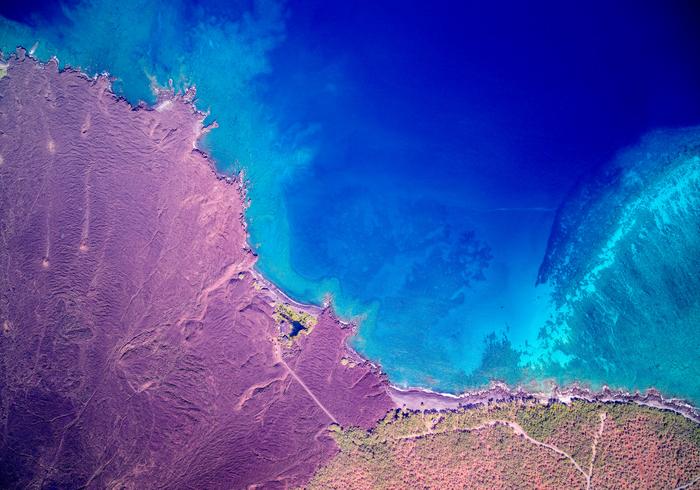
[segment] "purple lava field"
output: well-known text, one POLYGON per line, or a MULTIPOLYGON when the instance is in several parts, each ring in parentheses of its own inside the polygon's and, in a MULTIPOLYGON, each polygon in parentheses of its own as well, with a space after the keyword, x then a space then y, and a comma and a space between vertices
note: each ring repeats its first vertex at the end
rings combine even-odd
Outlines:
POLYGON ((59 71, 55 60, 43 65, 18 50, 0 83, 0 450, 0 488, 283 488, 301 485, 339 450, 327 431, 330 424, 369 427, 394 407, 384 375, 345 347, 352 330, 324 309, 311 333, 297 336, 291 348, 280 343, 280 327, 274 317, 276 293, 253 273, 256 256, 249 249, 243 213, 245 204, 240 182, 218 176, 211 161, 196 147, 204 118, 191 103, 192 94, 164 94, 156 107, 133 107, 113 94, 106 77, 91 79, 73 70, 59 71))

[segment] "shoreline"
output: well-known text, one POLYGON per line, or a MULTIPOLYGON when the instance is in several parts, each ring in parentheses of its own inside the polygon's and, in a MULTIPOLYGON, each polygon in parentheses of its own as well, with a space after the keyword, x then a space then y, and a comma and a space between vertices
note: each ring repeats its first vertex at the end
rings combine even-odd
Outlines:
POLYGON ((498 402, 523 401, 534 401, 544 404, 559 403, 568 404, 578 399, 590 403, 626 403, 674 412, 700 425, 700 411, 688 402, 678 398, 666 398, 656 389, 650 388, 643 392, 627 392, 623 390, 614 390, 606 386, 598 390, 583 388, 576 383, 563 387, 554 386, 551 391, 529 391, 519 386, 512 388, 500 382, 493 382, 488 388, 471 390, 466 390, 460 395, 442 393, 419 387, 401 388, 389 383, 389 393, 392 399, 401 408, 414 411, 449 410, 467 409, 474 406, 498 402))
MULTIPOLYGON (((651 387, 643 391, 627 392, 623 390, 614 390, 605 385, 599 390, 584 388, 577 382, 561 387, 554 385, 550 391, 529 390, 520 385, 512 387, 500 382, 493 381, 489 387, 464 391, 459 394, 438 392, 425 387, 401 387, 392 383, 380 365, 359 353, 349 345, 346 338, 344 350, 359 361, 368 364, 377 371, 386 384, 387 392, 399 409, 418 410, 454 410, 492 402, 533 400, 542 403, 560 402, 567 404, 574 400, 582 400, 593 403, 632 403, 653 408, 672 411, 700 425, 700 409, 684 399, 672 397, 667 398, 656 388, 651 387)), ((202 153, 216 177, 235 187, 244 210, 240 216, 245 234, 249 253, 257 257, 249 241, 250 237, 245 211, 248 207, 247 186, 243 172, 236 174, 227 174, 219 171, 212 156, 198 146, 201 137, 216 126, 216 121, 206 126, 203 122, 207 114, 196 108, 196 89, 194 85, 184 90, 182 94, 176 93, 172 86, 162 88, 153 81, 152 88, 157 100, 153 105, 143 101, 133 104, 112 90, 112 78, 107 71, 91 76, 81 69, 68 66, 61 68, 57 57, 53 56, 46 62, 39 60, 29 51, 19 46, 13 54, 2 53, 0 61, 12 56, 25 56, 32 59, 44 68, 54 62, 59 72, 74 72, 94 82, 104 80, 109 94, 118 100, 122 100, 133 110, 158 110, 165 103, 177 101, 190 107, 199 121, 192 150, 202 153)), ((254 279, 262 284, 272 300, 289 304, 302 311, 317 316, 329 309, 334 318, 350 331, 350 336, 356 334, 360 327, 356 322, 342 319, 335 313, 331 299, 319 306, 300 302, 291 298, 278 286, 269 280, 253 265, 249 270, 254 279)))
MULTIPOLYGON (((254 265, 250 270, 250 272, 255 281, 262 284, 262 288, 266 290, 273 301, 285 303, 290 305, 297 309, 315 316, 320 314, 332 305, 328 304, 321 306, 311 304, 303 303, 295 300, 288 295, 277 286, 265 277, 260 271, 256 269, 254 265)), ((349 324, 340 320, 334 313, 334 316, 345 325, 349 324)))
MULTIPOLYGON (((525 401, 534 401, 544 404, 559 403, 568 404, 576 400, 582 400, 589 403, 629 403, 652 408, 674 412, 700 425, 700 408, 681 398, 665 397, 658 389, 651 387, 642 392, 638 391, 631 392, 620 389, 613 389, 606 385, 597 390, 584 387, 578 382, 562 386, 553 384, 550 390, 528 389, 520 385, 513 387, 498 381, 492 381, 488 387, 467 389, 459 394, 436 391, 426 387, 414 386, 402 387, 392 383, 379 364, 365 357, 350 346, 346 341, 345 350, 360 362, 371 365, 385 381, 387 392, 397 408, 415 411, 447 411, 463 409, 496 402, 525 401)), ((321 306, 299 302, 293 299, 253 267, 251 273, 255 280, 260 282, 273 301, 280 301, 312 315, 318 315, 329 308, 334 318, 346 328, 351 328, 351 336, 357 333, 359 326, 355 322, 343 320, 337 316, 330 302, 321 306)))

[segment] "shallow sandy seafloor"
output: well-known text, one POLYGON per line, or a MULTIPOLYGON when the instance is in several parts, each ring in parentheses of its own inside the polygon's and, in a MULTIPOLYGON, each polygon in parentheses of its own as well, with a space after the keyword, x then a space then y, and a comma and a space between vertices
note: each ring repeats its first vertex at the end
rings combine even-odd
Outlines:
POLYGON ((360 357, 346 345, 354 327, 340 322, 329 309, 296 304, 257 273, 244 222, 245 195, 240 181, 217 175, 209 158, 196 148, 204 118, 192 105, 192 92, 180 97, 163 92, 156 107, 133 107, 113 94, 106 78, 91 79, 71 69, 60 73, 55 62, 40 64, 19 50, 0 82, 0 402, 0 487, 69 488, 283 488, 309 485, 366 488, 392 481, 398 486, 522 486, 557 487, 563 480, 572 486, 608 485, 614 480, 596 481, 592 467, 626 468, 627 483, 641 487, 696 485, 700 469, 700 435, 698 410, 680 400, 667 400, 657 393, 592 392, 575 387, 543 394, 497 386, 458 397, 391 386, 379 367, 360 357), (474 465, 461 466, 444 482, 427 469, 464 456, 464 448, 479 456, 474 465), (494 461, 519 461, 549 461, 524 475, 494 461), (615 441, 632 430, 637 438, 616 447, 615 441), (433 443, 448 451, 437 455, 430 451, 433 443), (597 462, 593 447, 608 458, 597 462))

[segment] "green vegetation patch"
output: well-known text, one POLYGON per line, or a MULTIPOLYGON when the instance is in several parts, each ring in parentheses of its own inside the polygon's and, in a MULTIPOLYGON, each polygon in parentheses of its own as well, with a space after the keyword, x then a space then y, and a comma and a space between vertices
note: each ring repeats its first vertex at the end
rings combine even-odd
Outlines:
MULTIPOLYGON (((369 431, 353 427, 331 426, 330 433, 340 448, 338 456, 316 474, 307 488, 404 488, 422 478, 436 478, 431 472, 435 465, 440 466, 443 476, 457 484, 463 481, 460 467, 467 461, 483 462, 484 484, 488 485, 493 475, 499 476, 505 482, 520 482, 527 474, 523 461, 540 461, 539 451, 549 454, 550 449, 543 449, 542 444, 548 444, 571 456, 582 468, 588 468, 601 430, 609 431, 622 430, 630 422, 641 428, 639 444, 630 445, 613 438, 598 446, 594 473, 608 471, 613 474, 623 468, 631 468, 632 473, 624 478, 637 478, 635 463, 640 444, 648 444, 669 460, 654 470, 661 489, 666 477, 663 469, 677 464, 680 471, 694 472, 700 446, 700 426, 676 413, 628 403, 594 403, 578 400, 566 404, 557 402, 545 404, 533 400, 494 403, 455 410, 437 411, 392 410, 369 431), (518 425, 531 437, 532 441, 517 436, 518 425), (628 462, 619 463, 619 457, 628 462)), ((570 483, 564 473, 557 474, 552 466, 541 475, 551 487, 562 487, 570 483)), ((568 460, 555 459, 557 469, 573 470, 568 460)), ((575 472, 575 479, 584 477, 575 472)))
POLYGON ((274 315, 274 319, 279 323, 287 323, 290 327, 290 332, 285 335, 289 338, 293 338, 300 334, 309 334, 318 321, 316 317, 299 309, 294 308, 288 304, 279 303, 275 306, 274 315))
POLYGON ((635 419, 643 419, 648 421, 653 429, 659 437, 677 437, 683 439, 700 448, 700 425, 678 414, 668 410, 664 410, 633 404, 614 404, 606 406, 609 415, 618 425, 622 426, 635 419))
POLYGON ((597 403, 592 403, 576 400, 569 404, 553 403, 548 405, 534 404, 524 406, 517 411, 517 421, 530 436, 539 440, 547 439, 563 428, 596 428, 600 422, 601 405, 597 403))

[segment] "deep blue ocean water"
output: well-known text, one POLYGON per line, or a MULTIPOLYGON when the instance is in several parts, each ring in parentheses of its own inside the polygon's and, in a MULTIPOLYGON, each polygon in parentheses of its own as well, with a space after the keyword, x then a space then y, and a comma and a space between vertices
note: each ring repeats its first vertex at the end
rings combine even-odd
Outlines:
MULTIPOLYGON (((249 182, 251 242, 260 255, 259 269, 297 300, 319 303, 329 293, 340 315, 362 321, 354 347, 384 367, 393 382, 455 392, 499 379, 514 383, 538 383, 550 378, 639 389, 655 385, 672 394, 700 399, 700 384, 670 354, 651 369, 646 355, 616 358, 626 369, 603 368, 588 361, 595 356, 613 367, 610 335, 592 319, 543 339, 542 328, 566 307, 555 302, 551 282, 535 286, 559 207, 603 170, 623 148, 635 146, 648 131, 700 124, 700 18, 690 2, 588 2, 584 4, 500 2, 287 2, 127 2, 100 2, 1 7, 0 46, 6 52, 18 44, 36 47, 39 58, 57 55, 62 64, 115 75, 115 89, 133 102, 153 99, 149 84, 197 85, 198 103, 220 125, 204 141, 223 171, 243 170, 249 182)), ((676 335, 690 346, 687 359, 698 358, 697 325, 693 316, 676 335)), ((627 339, 632 352, 650 352, 668 331, 645 339, 627 339)), ((584 231, 578 235, 581 249, 597 250, 584 231)))

